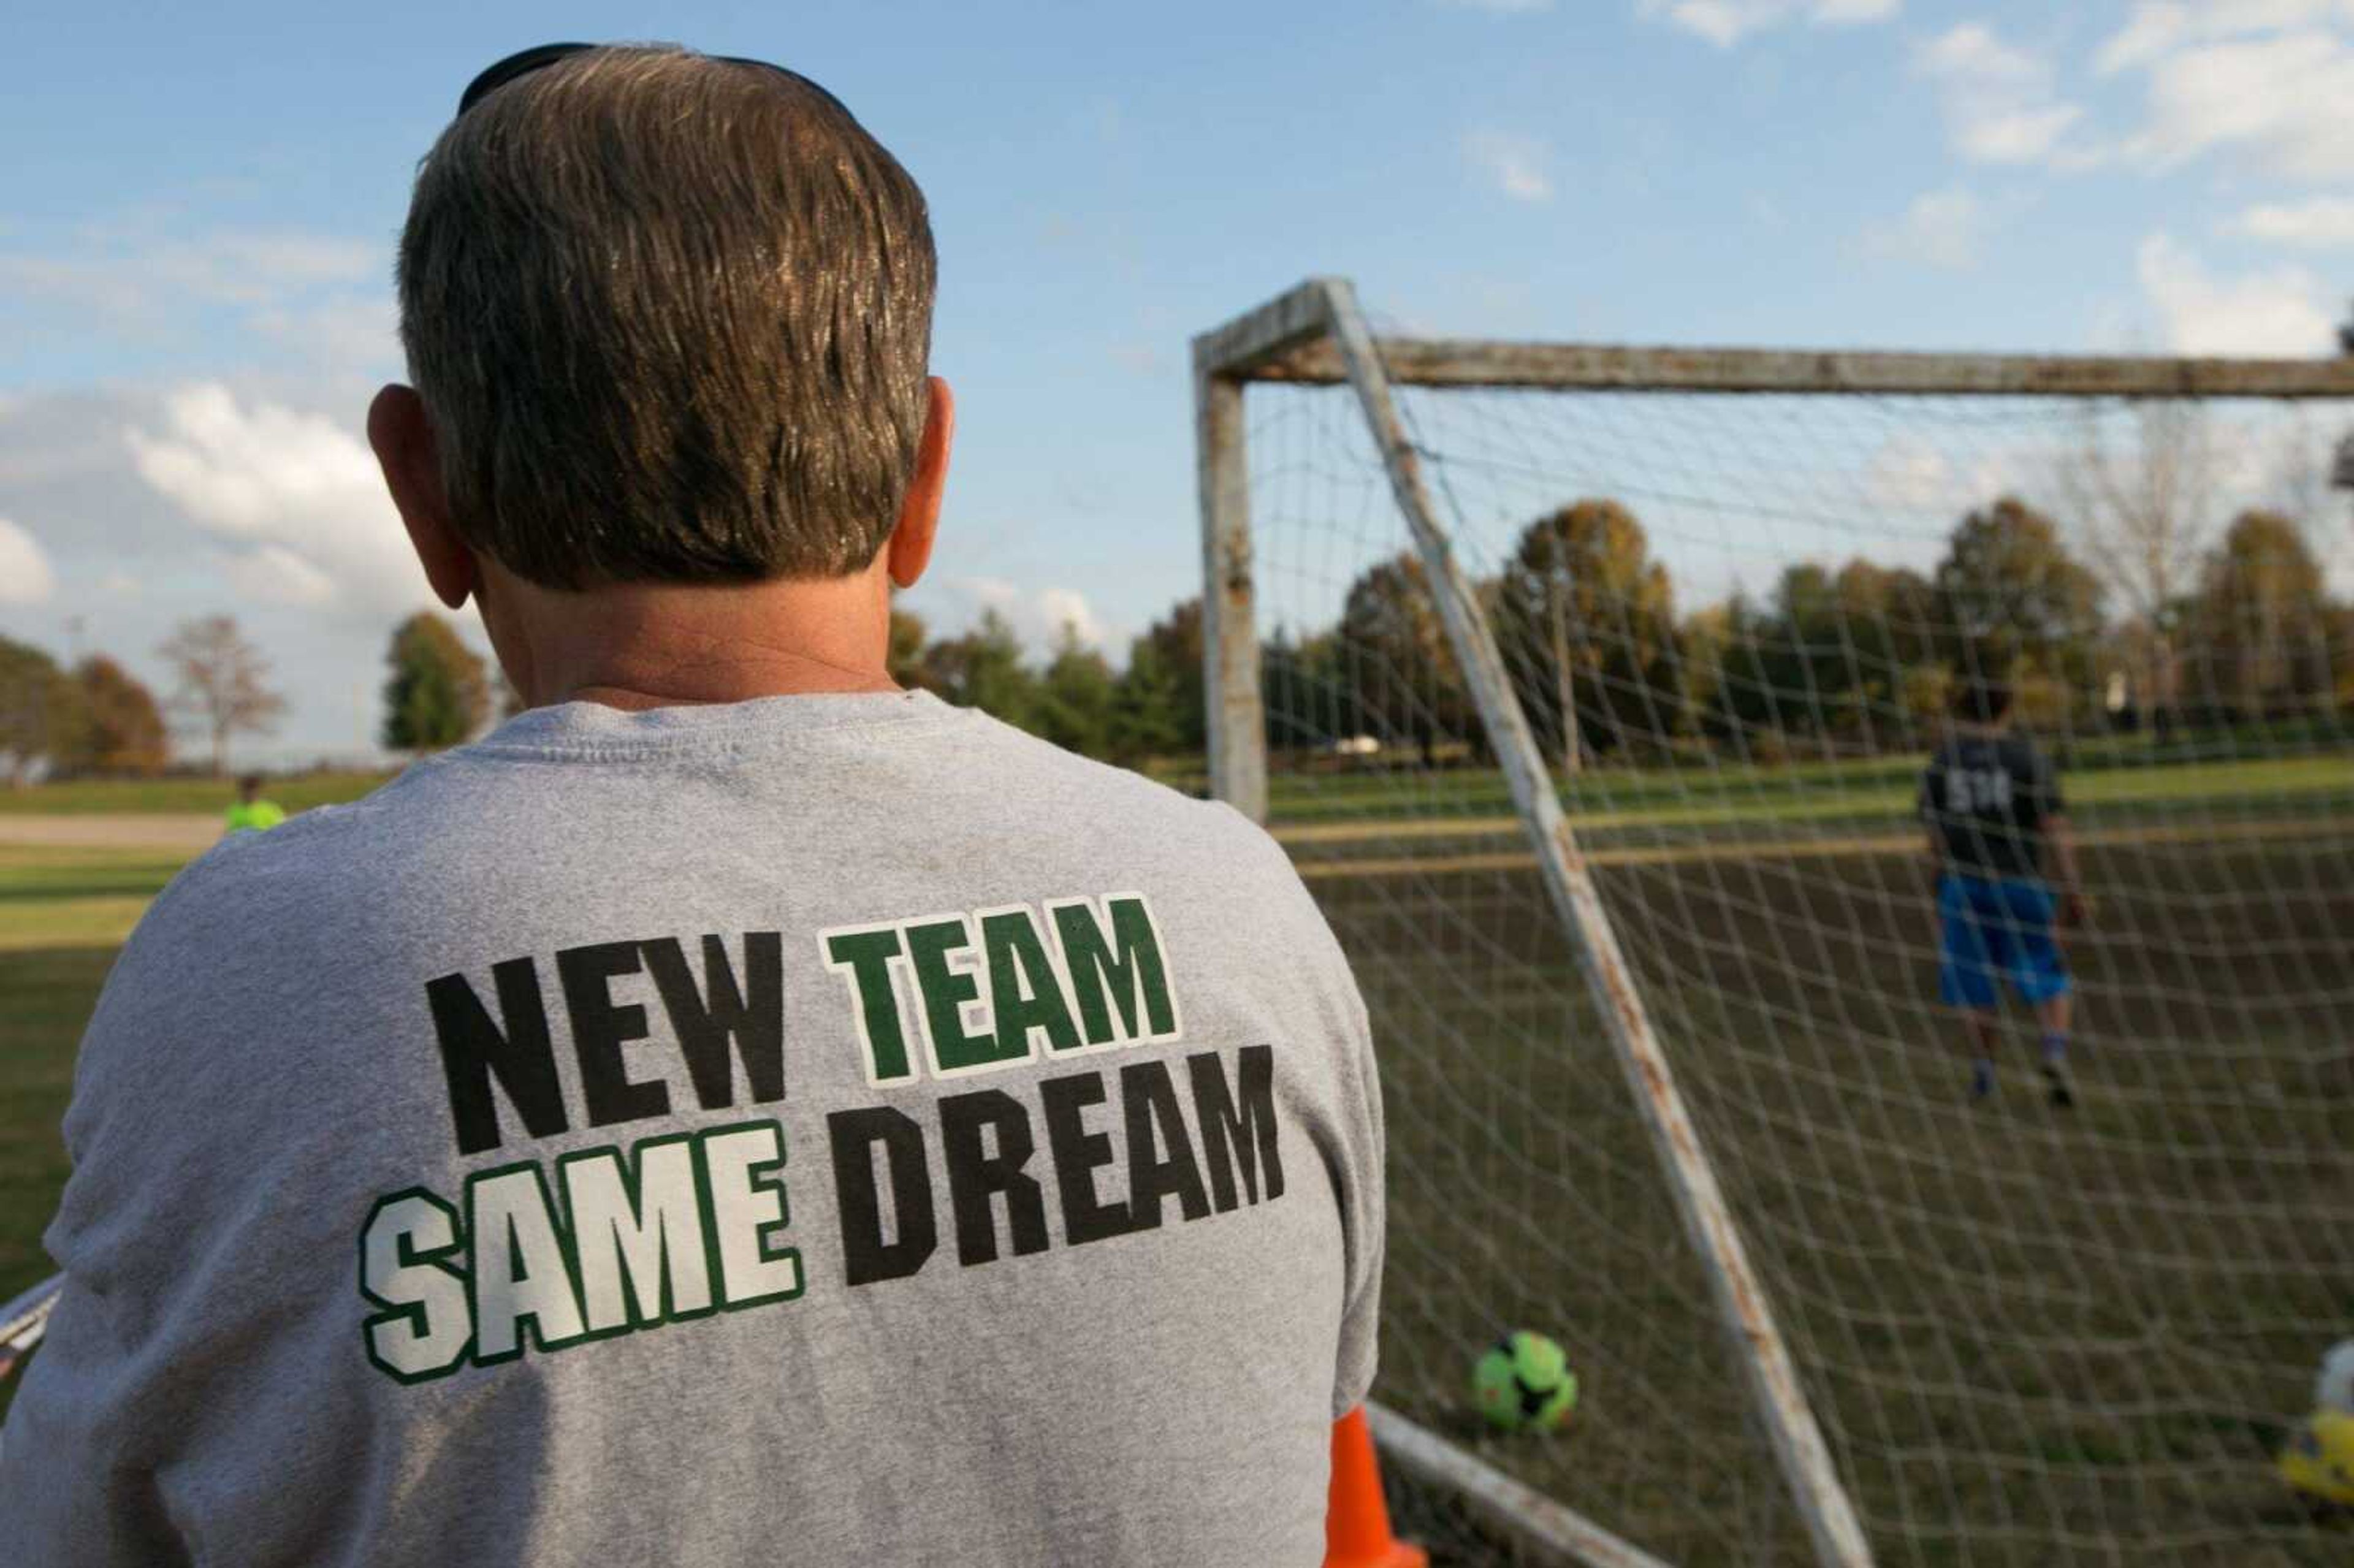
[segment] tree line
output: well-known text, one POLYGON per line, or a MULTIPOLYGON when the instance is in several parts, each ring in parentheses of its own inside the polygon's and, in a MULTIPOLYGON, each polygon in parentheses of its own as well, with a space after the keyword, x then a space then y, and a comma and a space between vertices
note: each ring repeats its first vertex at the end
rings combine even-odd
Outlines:
MULTIPOLYGON (((1761 596, 1742 592, 1685 612, 1638 515, 1618 499, 1583 497, 1527 524, 1497 573, 1472 584, 1523 711, 1549 753, 1564 768, 1700 747, 1770 761, 1797 747, 1860 753, 1918 749, 1937 731, 1959 679, 2000 678, 2014 685, 2029 723, 2073 730, 2205 728, 2334 715, 2354 702, 2354 608, 2336 599, 2308 529, 2283 510, 2243 508, 2205 549, 2182 552, 2198 532, 2179 505, 2168 512, 2090 460, 2075 471, 2112 484, 2113 506, 2080 496, 2079 516, 2112 516, 2110 528, 2069 530, 2019 495, 2003 495, 1963 515, 1927 571, 1863 558, 1792 563, 1761 596)), ((1269 743, 1276 749, 1329 748, 1339 739, 1418 751, 1426 758, 1489 749, 1418 556, 1410 551, 1370 565, 1350 585, 1330 625, 1271 629, 1260 649, 1269 743)), ((1121 762, 1203 752, 1205 717, 1200 599, 1187 599, 1136 640, 1120 673, 1067 628, 1046 662, 1033 669, 1010 625, 991 611, 964 635, 928 643, 919 619, 894 611, 894 675, 1090 755, 1121 762)), ((2187 437, 2169 424, 2149 432, 2137 477, 2187 437)))
MULTIPOLYGON (((228 615, 216 615, 183 621, 154 652, 175 679, 163 700, 113 657, 97 652, 66 666, 43 649, 0 635, 0 779, 19 789, 37 777, 152 777, 174 768, 173 718, 204 745, 200 768, 215 777, 226 776, 234 738, 273 734, 288 707, 266 654, 228 615)), ((402 622, 391 635, 379 740, 389 750, 419 753, 458 745, 484 729, 493 711, 489 670, 446 617, 421 612, 402 622)), ((508 692, 508 712, 520 705, 508 692)))
POLYGON ((143 777, 164 772, 172 763, 172 732, 165 714, 174 714, 208 743, 211 772, 225 773, 229 742, 237 733, 270 733, 285 710, 285 698, 270 684, 268 660, 228 616, 213 616, 185 621, 154 651, 176 679, 167 700, 162 701, 118 661, 101 652, 66 666, 37 647, 0 635, 0 776, 12 787, 23 787, 37 775, 143 777))
MULTIPOLYGON (((1562 765, 1688 743, 1736 745, 1751 753, 1804 738, 1863 752, 1915 748, 1941 720, 1957 679, 1993 677, 2011 683, 2031 722, 2072 728, 2211 726, 2332 715, 2354 697, 2354 608, 2331 597, 2323 563, 2304 526, 2280 510, 2243 509, 2181 577, 2179 589, 2114 616, 2109 575, 2074 553, 2052 517, 2011 494, 1965 514, 1929 572, 1858 558, 1788 565, 1762 598, 1744 593, 1680 614, 1672 581, 1632 510, 1616 499, 1585 497, 1527 524, 1498 573, 1473 585, 1525 714, 1562 765)), ((1351 585, 1335 625, 1302 638, 1278 636, 1267 650, 1272 740, 1359 734, 1432 753, 1442 736, 1478 741, 1479 728, 1418 557, 1408 552, 1368 568, 1351 585)))
POLYGON ((905 687, 928 690, 957 705, 976 707, 1065 747, 1097 758, 1130 764, 1159 757, 1198 755, 1206 747, 1203 631, 1200 600, 1184 599, 1130 642, 1126 666, 1115 673, 1105 655, 1085 642, 1075 626, 1066 625, 1042 664, 1033 668, 1012 625, 992 608, 961 635, 930 641, 920 616, 896 607, 892 612, 890 673, 905 687))
MULTIPOLYGON (((1699 745, 1768 760, 1795 745, 1862 752, 1916 749, 1935 728, 1959 678, 1999 675, 2013 683, 2028 720, 2048 726, 2177 729, 2336 715, 2354 702, 2354 607, 2336 598, 2308 530, 2285 510, 2245 508, 2204 549, 2185 549, 2195 530, 2117 485, 2110 529, 2079 528, 2091 549, 2081 558, 2053 517, 2011 494, 1966 514, 1928 572, 1864 559, 1790 564, 1769 589, 1680 612, 1673 581, 1631 508, 1606 496, 1578 499, 1527 524, 1497 573, 1472 585, 1522 705, 1541 741, 1564 768, 1699 745)), ((1132 641, 1119 671, 1069 625, 1038 662, 994 609, 960 635, 933 638, 917 613, 893 609, 887 662, 896 680, 1015 724, 1071 750, 1119 763, 1201 755, 1206 745, 1203 622, 1198 598, 1180 601, 1132 641)), ((104 653, 65 667, 41 650, 0 636, 0 777, 153 774, 172 762, 170 714, 204 740, 209 770, 224 773, 233 736, 270 732, 286 707, 263 654, 228 616, 186 621, 156 650, 175 680, 164 701, 104 653)), ((1409 552, 1369 566, 1350 586, 1330 626, 1273 629, 1261 649, 1269 743, 1280 750, 1328 746, 1342 737, 1437 757, 1487 749, 1419 558, 1409 552)), ((395 628, 387 650, 379 740, 394 752, 421 753, 461 744, 523 705, 446 617, 419 612, 395 628)), ((2105 503, 2079 494, 2079 515, 2101 515, 2105 503)))
MULTIPOLYGON (((174 767, 173 721, 203 744, 194 767, 225 776, 236 737, 272 734, 287 708, 263 651, 227 615, 186 621, 156 651, 175 678, 162 697, 103 652, 68 666, 39 648, 0 635, 0 778, 19 788, 37 777, 142 777, 174 767)), ((1121 761, 1201 751, 1204 744, 1199 602, 1189 600, 1135 640, 1120 672, 1067 627, 1044 663, 1034 666, 1008 621, 991 609, 962 635, 931 639, 920 616, 893 609, 888 668, 902 685, 930 690, 954 704, 979 707, 1076 751, 1121 761)), ((461 745, 523 707, 521 697, 465 641, 449 617, 420 611, 395 627, 387 645, 377 739, 389 752, 419 754, 461 745)))

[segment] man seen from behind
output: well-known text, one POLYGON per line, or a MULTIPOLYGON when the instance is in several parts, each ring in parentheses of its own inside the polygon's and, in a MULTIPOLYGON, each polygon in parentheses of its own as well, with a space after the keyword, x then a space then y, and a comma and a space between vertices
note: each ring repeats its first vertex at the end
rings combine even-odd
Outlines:
POLYGON ((228 839, 167 887, 119 959, 85 1038, 65 1132, 75 1171, 48 1239, 67 1287, 0 1448, 0 1510, 13 1551, 43 1564, 1085 1564, 1319 1563, 1332 1420, 1363 1398, 1372 1373, 1383 1233, 1381 1111, 1363 1008, 1336 944, 1280 850, 1249 821, 894 684, 885 667, 890 598, 926 570, 942 502, 954 404, 927 366, 936 269, 924 198, 900 164, 825 90, 778 68, 664 48, 550 47, 486 72, 422 164, 398 257, 402 330, 413 383, 378 395, 368 431, 429 582, 453 609, 472 599, 527 712, 359 801, 228 839))

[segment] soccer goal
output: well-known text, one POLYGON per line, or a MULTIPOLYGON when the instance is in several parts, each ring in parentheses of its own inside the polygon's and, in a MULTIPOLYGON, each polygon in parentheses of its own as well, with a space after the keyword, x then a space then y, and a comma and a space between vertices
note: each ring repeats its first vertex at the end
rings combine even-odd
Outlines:
POLYGON ((1432 339, 1369 324, 1345 281, 1316 280, 1195 340, 1212 787, 1285 843, 1354 961, 1381 1051, 1391 1150, 1391 1244, 1375 1428, 1405 1515, 1447 1560, 1782 1563, 2345 1563, 2354 1534, 2307 1508, 2274 1467, 2323 1351, 2354 1331, 2354 651, 2348 504, 2331 455, 2354 429, 2354 364, 1651 348, 1432 339), (1954 955, 1918 800, 1931 757, 1998 687, 2019 733, 2055 768, 2088 906, 2058 925, 2073 1012, 2061 1024, 2002 992, 2033 978, 2000 954, 1954 955), (1513 1329, 1558 1339, 1583 1384, 1568 1425, 1545 1436, 1484 1429, 1469 1398, 1473 1359, 1513 1329), (1957 966, 2002 995, 1992 1056, 1939 991, 1957 966))

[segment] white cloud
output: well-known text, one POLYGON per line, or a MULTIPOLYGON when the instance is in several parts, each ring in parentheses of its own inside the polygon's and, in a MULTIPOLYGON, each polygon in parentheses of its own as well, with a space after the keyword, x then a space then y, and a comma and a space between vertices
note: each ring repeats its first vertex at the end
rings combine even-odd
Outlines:
POLYGON ((0 253, 0 289, 84 305, 109 315, 143 317, 182 302, 263 307, 292 291, 355 283, 379 276, 386 268, 380 247, 356 240, 296 231, 217 231, 188 237, 91 230, 64 250, 0 253))
POLYGON ((2309 249, 2335 249, 2354 247, 2354 197, 2321 197, 2296 204, 2257 205, 2247 209, 2225 226, 2226 231, 2263 240, 2309 249))
POLYGON ((1074 590, 1054 588, 1040 590, 1036 599, 1043 617, 1053 629, 1053 638, 1059 639, 1066 628, 1074 631, 1082 642, 1101 650, 1107 645, 1108 634, 1107 629, 1082 595, 1074 590))
POLYGON ((1550 153, 1543 143, 1532 137, 1485 128, 1469 132, 1464 141, 1464 154, 1485 183, 1501 194, 1522 203, 1542 203, 1551 200, 1553 189, 1548 171, 1550 153))
POLYGON ((2258 174, 2300 181, 2327 182, 2354 177, 2354 43, 2343 30, 2354 22, 2354 0, 2163 0, 2137 5, 2124 26, 2102 43, 2094 58, 2094 69, 2105 77, 2132 70, 2147 77, 2143 122, 2122 147, 2137 164, 2159 172, 2210 154, 2230 156, 2258 174))
POLYGON ((1439 0, 1447 8, 1479 10, 1496 14, 1524 14, 1553 9, 1553 0, 1439 0))
POLYGON ((178 389, 164 400, 161 433, 129 428, 124 435, 139 476, 199 526, 235 550, 229 578, 241 591, 268 601, 316 604, 341 601, 391 613, 429 602, 424 584, 366 446, 333 419, 261 400, 244 405, 220 383, 202 383, 178 389))
POLYGON ((1079 592, 1063 588, 1027 588, 1003 578, 970 576, 927 587, 926 598, 949 600, 949 610, 939 618, 951 626, 967 627, 985 610, 994 610, 1010 624, 1031 653, 1041 657, 1050 654, 1066 626, 1075 628, 1081 641, 1104 652, 1113 652, 1114 632, 1079 592))
POLYGON ((2354 178, 2354 48, 2331 32, 2301 31, 2258 38, 2238 38, 2182 49, 2150 64, 2146 124, 2127 145, 2139 161, 2163 170, 2211 152, 2233 154, 2261 173, 2292 180, 2321 182, 2354 178))
POLYGON ((1900 435, 1889 437, 1868 461, 1863 475, 1866 496, 1880 509, 1899 514, 1940 513, 1948 508, 1956 492, 1952 465, 1943 453, 1917 437, 1900 435))
POLYGON ((2104 41, 2094 57, 2094 69, 2103 76, 2147 65, 2185 44, 2354 19, 2354 5, 2346 0, 2144 0, 2134 6, 2126 25, 2104 41))
POLYGON ((1985 24, 1965 22, 1915 48, 1912 62, 1914 72, 1934 83, 1955 152, 1967 161, 1996 164, 2024 164, 2062 159, 2062 137, 2083 118, 2081 107, 2057 98, 2053 63, 2027 49, 2005 43, 1985 24))
POLYGON ((1902 0, 1638 0, 1638 16, 1662 21, 1723 48, 1733 47, 1747 35, 1802 19, 1816 26, 1849 26, 1882 22, 1893 18, 1901 9, 1902 0))
MULTIPOLYGON (((58 588, 48 605, 25 612, 0 606, 0 620, 24 620, 56 647, 64 615, 81 618, 85 646, 105 651, 160 691, 172 681, 152 652, 176 621, 209 614, 232 613, 272 662, 272 680, 292 704, 284 730, 270 743, 255 743, 252 756, 287 761, 368 754, 378 720, 377 679, 387 633, 398 618, 427 604, 419 571, 406 554, 397 523, 385 514, 380 548, 340 538, 363 503, 348 492, 323 486, 299 516, 289 507, 253 537, 231 537, 143 475, 124 430, 137 429, 150 443, 203 449, 168 408, 173 390, 115 385, 25 393, 0 424, 0 514, 33 525, 55 572, 58 588), (273 543, 337 583, 337 598, 323 605, 278 602, 299 594, 300 575, 242 564, 244 557, 273 543), (413 599, 399 590, 410 581, 420 583, 413 599), (29 461, 67 453, 71 461, 29 461)), ((349 408, 352 416, 332 421, 357 435, 357 395, 346 387, 258 376, 231 383, 238 416, 249 426, 266 404, 307 412, 349 408)), ((459 617, 462 633, 480 647, 472 615, 459 617)))
POLYGON ((2126 26, 2105 41, 2094 56, 2095 71, 2103 76, 2148 63, 2177 45, 2188 35, 2193 19, 2190 5, 2178 3, 2137 5, 2126 26))
POLYGON ((1980 245, 1990 226, 1992 216, 1986 205, 1967 190, 1956 187, 1923 194, 1912 200, 1900 218, 1869 225, 1864 231, 1865 247, 1875 254, 1959 271, 1977 265, 1980 245))
POLYGON ((69 230, 0 232, 0 341, 22 341, 70 355, 100 338, 129 350, 134 375, 145 361, 184 364, 187 348, 241 335, 256 361, 302 360, 313 374, 374 380, 400 363, 392 322, 389 268, 382 244, 298 230, 181 229, 169 216, 137 215, 124 221, 84 223, 69 230))
POLYGON ((6 517, 0 517, 0 604, 28 606, 47 602, 56 591, 56 577, 47 556, 38 542, 26 529, 6 517))
POLYGON ((270 544, 229 558, 223 574, 240 595, 256 602, 313 606, 329 603, 337 597, 337 585, 326 573, 283 546, 270 544))
POLYGON ((398 365, 401 352, 398 334, 398 310, 389 292, 379 294, 343 295, 292 308, 272 306, 255 311, 247 318, 253 330, 290 348, 296 349, 330 366, 365 367, 398 365))
POLYGON ((1144 376, 1159 376, 1173 368, 1174 363, 1168 352, 1156 341, 1135 341, 1113 344, 1108 352, 1111 362, 1123 370, 1144 376))
POLYGON ((2217 278, 2192 254, 2163 233, 2145 238, 2137 255, 2137 270, 2144 295, 2160 320, 2168 346, 2179 353, 2216 355, 2305 356, 2332 352, 2336 343, 2324 283, 2306 269, 2291 266, 2231 278, 2217 278))

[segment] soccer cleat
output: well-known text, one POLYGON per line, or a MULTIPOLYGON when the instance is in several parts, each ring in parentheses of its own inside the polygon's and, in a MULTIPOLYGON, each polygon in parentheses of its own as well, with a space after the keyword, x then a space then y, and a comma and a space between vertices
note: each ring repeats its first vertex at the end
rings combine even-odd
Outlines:
POLYGON ((2063 1063, 2057 1059, 2047 1059, 2042 1065, 2042 1072, 2049 1087, 2049 1101, 2054 1107, 2068 1108, 2074 1105, 2074 1097, 2071 1077, 2063 1063))

